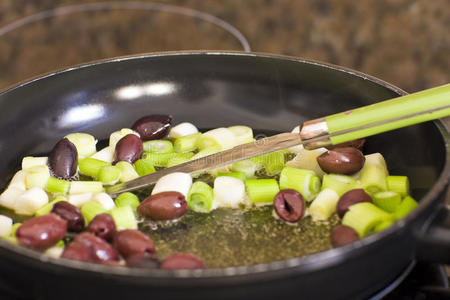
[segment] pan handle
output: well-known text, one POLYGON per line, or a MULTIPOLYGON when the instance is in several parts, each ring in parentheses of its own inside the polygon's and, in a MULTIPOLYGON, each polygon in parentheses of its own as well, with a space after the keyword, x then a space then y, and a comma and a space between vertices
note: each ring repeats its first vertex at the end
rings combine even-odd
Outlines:
POLYGON ((450 207, 448 203, 446 206, 444 202, 444 205, 435 215, 431 217, 429 224, 425 229, 418 233, 418 241, 416 249, 416 256, 418 260, 420 260, 437 263, 450 264, 450 207))

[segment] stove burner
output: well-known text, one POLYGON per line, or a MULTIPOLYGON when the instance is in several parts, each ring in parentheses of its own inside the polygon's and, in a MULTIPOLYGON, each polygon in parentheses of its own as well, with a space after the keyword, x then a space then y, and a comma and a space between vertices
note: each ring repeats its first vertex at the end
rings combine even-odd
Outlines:
POLYGON ((430 299, 434 300, 443 299, 450 299, 450 295, 449 282, 445 272, 444 266, 440 265, 423 263, 417 263, 414 261, 392 282, 369 299, 374 300, 382 299, 385 300, 421 300, 430 299))

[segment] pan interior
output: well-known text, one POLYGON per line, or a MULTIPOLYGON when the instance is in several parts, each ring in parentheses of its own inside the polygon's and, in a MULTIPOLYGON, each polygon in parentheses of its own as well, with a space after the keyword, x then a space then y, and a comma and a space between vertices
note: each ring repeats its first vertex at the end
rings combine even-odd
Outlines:
MULTIPOLYGON (((201 55, 173 55, 121 60, 80 68, 35 81, 0 95, 0 139, 0 150, 3 158, 0 162, 1 187, 5 186, 12 174, 20 166, 20 157, 48 152, 58 139, 71 132, 88 132, 100 139, 106 139, 110 132, 130 125, 144 114, 173 114, 175 123, 189 121, 201 128, 208 128, 241 124, 269 133, 288 131, 304 121, 398 96, 395 92, 366 78, 315 64, 266 57, 201 55)), ((328 223, 312 224, 309 217, 294 226, 287 225, 273 217, 271 207, 245 211, 218 210, 209 215, 197 215, 190 213, 178 223, 161 226, 158 231, 151 231, 151 224, 143 223, 143 229, 150 234, 157 244, 158 251, 164 256, 174 251, 191 251, 204 258, 211 267, 217 267, 264 262, 305 255, 329 248, 329 229, 337 223, 337 217, 332 218, 328 223)), ((436 183, 445 163, 445 147, 439 131, 433 123, 427 123, 368 138, 365 153, 381 152, 385 156, 391 174, 410 176, 413 196, 419 200, 436 183)))

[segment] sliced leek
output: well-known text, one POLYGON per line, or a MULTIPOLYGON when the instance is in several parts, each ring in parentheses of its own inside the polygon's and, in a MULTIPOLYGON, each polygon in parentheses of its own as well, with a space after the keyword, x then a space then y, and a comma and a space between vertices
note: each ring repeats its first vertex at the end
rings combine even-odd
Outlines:
POLYGON ((176 172, 164 176, 159 179, 155 185, 152 191, 152 195, 163 192, 170 191, 174 191, 182 193, 186 198, 190 188, 192 184, 192 178, 188 173, 176 172))
POLYGON ((176 139, 185 136, 197 133, 199 132, 197 128, 192 124, 187 122, 183 122, 171 128, 168 135, 170 139, 176 139))
POLYGON ((225 176, 221 177, 217 177, 214 182, 213 195, 214 193, 213 208, 222 207, 238 208, 240 204, 245 204, 246 200, 245 187, 244 182, 236 178, 225 176))
POLYGON ((253 141, 254 141, 253 131, 251 127, 245 126, 232 126, 227 128, 234 134, 236 140, 236 144, 240 145, 241 144, 249 143, 253 141))
POLYGON ((313 171, 309 170, 293 168, 289 167, 285 167, 280 174, 280 189, 293 189, 297 191, 304 197, 305 201, 310 201, 316 196, 320 189, 321 184, 320 179, 313 171))
POLYGON ((107 162, 111 164, 114 160, 114 158, 115 148, 112 146, 108 146, 90 156, 90 158, 99 160, 107 162))
POLYGON ((373 153, 375 154, 366 155, 364 165, 360 172, 360 179, 362 186, 369 194, 373 194, 378 192, 387 190, 386 179, 388 175, 388 171, 384 157, 379 153, 373 153))
POLYGON ((48 166, 44 165, 46 166, 36 166, 31 168, 27 170, 27 173, 25 178, 25 182, 27 189, 29 189, 33 187, 45 188, 47 182, 50 177, 50 172, 48 166))
POLYGON ((342 220, 342 224, 353 228, 358 233, 360 237, 364 237, 371 233, 375 231, 375 229, 380 223, 393 220, 392 215, 377 207, 373 204, 368 202, 362 202, 353 205, 349 207, 349 211, 345 214, 342 220))
POLYGON ((200 181, 196 181, 198 182, 193 183, 188 194, 187 200, 189 208, 196 212, 205 213, 209 212, 212 208, 214 195, 213 190, 209 185, 200 181))
POLYGON ((92 135, 85 133, 72 133, 64 137, 66 138, 75 145, 76 149, 77 149, 78 157, 79 160, 84 158, 90 156, 96 152, 96 147, 97 141, 92 135))
POLYGON ((246 192, 249 197, 250 201, 254 204, 272 204, 275 197, 278 193, 280 189, 276 180, 274 179, 250 179, 245 181, 246 192))
POLYGON ((2 215, 0 215, 0 237, 5 237, 10 236, 12 231, 13 221, 12 219, 6 216, 2 215))
POLYGON ((294 158, 286 163, 286 166, 293 167, 301 169, 306 169, 314 171, 317 175, 317 176, 321 177, 326 173, 320 168, 316 158, 328 150, 325 148, 320 148, 312 150, 307 150, 302 147, 295 153, 298 153, 294 158))
POLYGON ((234 133, 230 129, 221 127, 223 128, 217 128, 206 132, 202 134, 198 141, 197 145, 200 150, 214 146, 219 146, 223 150, 227 150, 232 148, 237 145, 237 140, 234 133))
POLYGON ((48 157, 37 157, 27 156, 22 159, 22 170, 26 170, 37 166, 46 166, 48 161, 48 157))
POLYGON ((16 213, 22 215, 34 215, 37 210, 48 202, 48 196, 46 192, 42 188, 36 187, 32 187, 19 196, 16 200, 15 205, 15 209, 14 207, 16 213))
POLYGON ((333 190, 328 188, 324 188, 326 189, 321 190, 314 200, 312 202, 308 209, 310 214, 314 220, 326 220, 331 217, 331 216, 336 210, 336 206, 339 200, 339 195, 333 190))

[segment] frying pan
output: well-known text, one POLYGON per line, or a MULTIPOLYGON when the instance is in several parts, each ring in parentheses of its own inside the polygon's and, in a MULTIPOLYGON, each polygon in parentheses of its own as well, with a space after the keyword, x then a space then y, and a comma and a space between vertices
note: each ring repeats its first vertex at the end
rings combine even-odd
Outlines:
MULTIPOLYGON (((59 139, 70 132, 86 131, 100 138, 106 138, 111 129, 126 127, 139 117, 148 114, 169 113, 176 117, 176 122, 191 121, 201 128, 243 124, 259 130, 286 131, 307 120, 406 94, 402 90, 380 80, 355 71, 332 65, 289 57, 250 53, 228 52, 180 52, 151 54, 99 61, 48 74, 19 85, 0 94, 0 184, 3 188, 19 165, 21 156, 48 152, 59 139)), ((405 218, 386 230, 346 246, 307 256, 264 264, 216 269, 171 271, 119 268, 51 258, 23 247, 17 247, 0 239, 0 272, 11 291, 20 291, 20 297, 36 299, 228 299, 263 299, 288 296, 303 299, 348 299, 369 297, 393 280, 417 258, 450 263, 450 240, 448 227, 450 215, 444 204, 450 170, 449 132, 439 120, 410 127, 368 138, 366 153, 381 151, 386 158, 391 174, 404 174, 410 177, 414 197, 420 200, 418 208, 405 218)))

